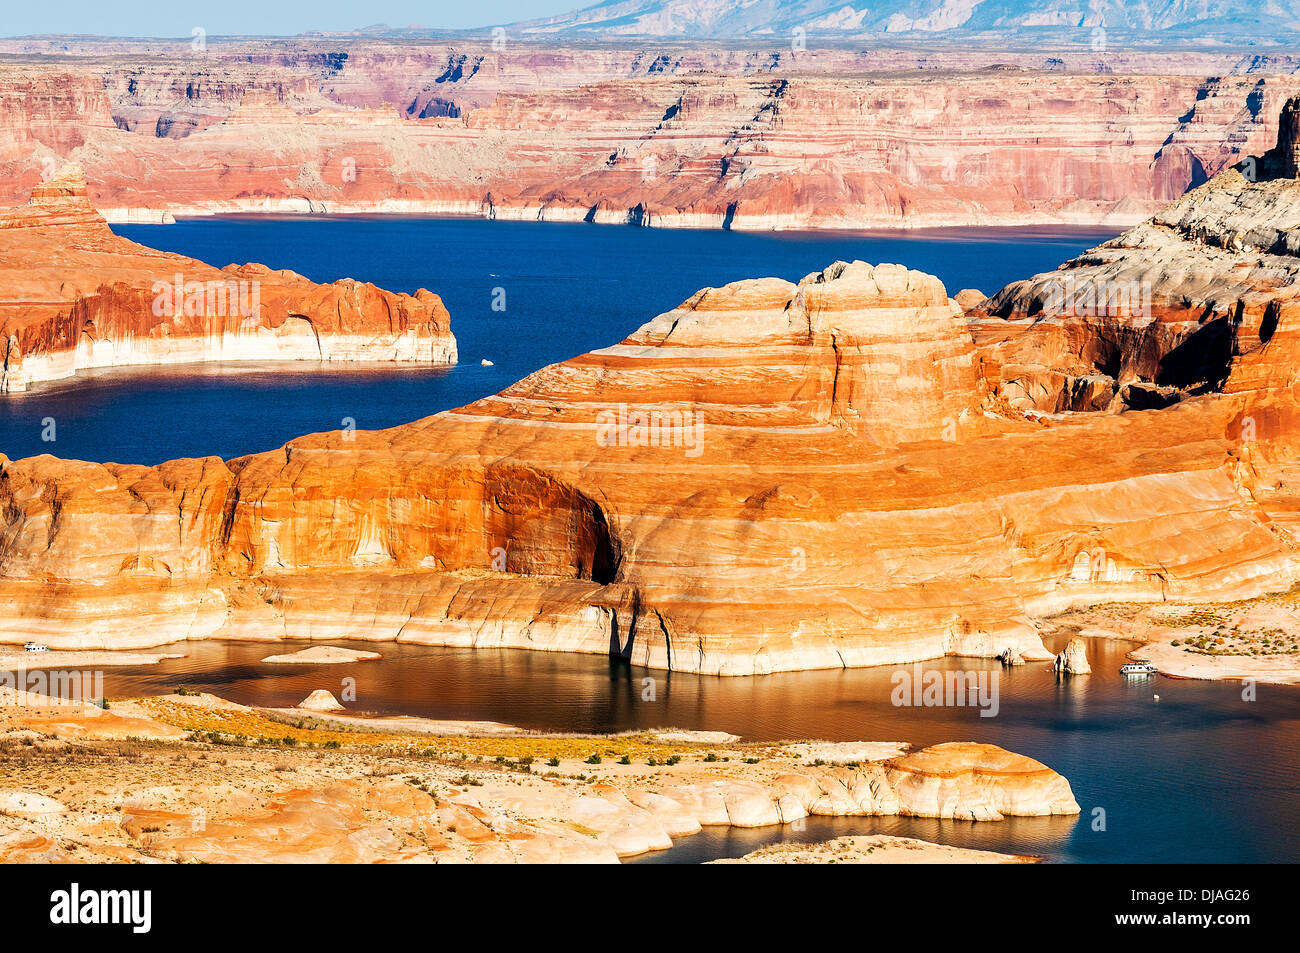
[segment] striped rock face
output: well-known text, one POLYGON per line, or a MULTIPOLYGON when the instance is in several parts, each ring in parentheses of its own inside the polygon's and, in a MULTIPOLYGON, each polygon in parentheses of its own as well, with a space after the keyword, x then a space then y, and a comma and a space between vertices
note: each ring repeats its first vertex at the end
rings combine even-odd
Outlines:
POLYGON ((1287 505, 1244 460, 1232 427, 1247 413, 1275 412, 1277 428, 1261 427, 1256 454, 1284 453, 1287 411, 1273 393, 1211 395, 1144 413, 1026 416, 992 386, 998 354, 977 351, 968 326, 938 280, 897 266, 836 263, 796 284, 766 278, 705 290, 616 345, 541 370, 491 398, 387 431, 310 435, 271 452, 230 460, 185 460, 149 467, 0 459, 0 595, 9 607, 0 638, 62 647, 154 645, 179 638, 344 638, 607 653, 652 666, 722 675, 907 662, 951 654, 991 657, 1007 650, 1047 660, 1032 617, 1081 603, 1252 595, 1278 589, 1295 568, 1291 546, 1273 529, 1287 505))
POLYGON ((598 441, 609 447, 647 446, 680 436, 675 430, 657 434, 656 427, 681 424, 689 431, 681 441, 698 457, 715 430, 750 439, 795 432, 853 434, 879 446, 939 436, 977 408, 981 400, 973 344, 964 320, 938 279, 900 266, 837 263, 794 284, 778 279, 759 279, 701 291, 676 309, 652 320, 623 342, 536 373, 485 404, 487 412, 504 403, 513 417, 598 424, 598 441))
POLYGON ((1011 284, 988 300, 972 305, 973 330, 992 383, 1011 406, 1038 412, 1144 409, 1164 406, 1208 392, 1263 395, 1288 392, 1295 378, 1300 320, 1300 187, 1296 167, 1300 96, 1283 106, 1275 148, 1215 177, 1120 236, 1051 271, 1011 284))
POLYGON ((1132 224, 1246 155, 1268 147, 1281 101, 1300 90, 1295 56, 1278 49, 1242 69, 1239 56, 1227 51, 1109 51, 1104 64, 1089 50, 897 48, 811 44, 803 51, 773 35, 757 49, 696 42, 651 56, 639 45, 515 43, 496 51, 480 43, 333 38, 228 42, 198 58, 187 45, 98 40, 0 41, 0 50, 27 56, 0 72, 0 201, 22 201, 51 155, 85 162, 96 204, 114 221, 158 221, 168 214, 348 212, 481 215, 502 219, 628 223, 665 227, 862 228, 1062 222, 1132 224))
POLYGON ((87 368, 160 365, 214 361, 340 360, 454 362, 457 354, 448 314, 437 296, 422 289, 414 295, 394 294, 351 279, 320 286, 297 274, 252 264, 217 269, 192 259, 143 247, 113 234, 89 200, 82 172, 72 167, 34 187, 29 204, 0 213, 0 396, 25 389, 34 382, 63 379, 87 368))

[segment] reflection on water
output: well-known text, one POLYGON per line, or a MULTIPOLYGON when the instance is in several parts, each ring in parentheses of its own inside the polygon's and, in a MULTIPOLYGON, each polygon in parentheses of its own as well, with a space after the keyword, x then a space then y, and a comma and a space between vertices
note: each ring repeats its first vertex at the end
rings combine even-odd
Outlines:
POLYGON ((861 818, 845 817, 810 817, 797 824, 760 828, 706 827, 698 834, 678 840, 672 849, 628 858, 623 862, 651 864, 701 863, 717 859, 738 857, 773 843, 813 843, 850 835, 881 834, 909 837, 963 848, 1032 855, 1054 860, 1064 859, 1073 827, 1080 822, 1078 818, 1057 816, 1046 818, 1011 818, 999 823, 942 821, 931 819, 896 817, 861 818))
MULTIPOLYGON (((1058 682, 1044 662, 1005 671, 990 661, 945 659, 925 663, 925 669, 985 670, 999 677, 998 716, 981 717, 976 707, 896 707, 890 703, 892 667, 795 673, 741 678, 699 677, 612 664, 603 657, 509 650, 446 649, 394 644, 333 643, 383 652, 384 660, 341 665, 272 666, 257 660, 285 648, 281 645, 202 642, 171 647, 187 657, 147 667, 106 671, 108 697, 169 691, 179 685, 207 690, 239 702, 267 706, 291 706, 319 687, 339 692, 343 677, 356 678, 358 711, 498 721, 543 731, 616 731, 667 726, 728 731, 750 739, 902 740, 920 746, 958 739, 993 743, 1041 760, 1067 777, 1084 812, 1080 818, 1018 819, 995 824, 898 819, 845 819, 840 833, 881 831, 966 846, 1042 855, 1054 860, 1157 862, 1292 861, 1300 857, 1300 835, 1293 824, 1300 779, 1295 753, 1300 742, 1300 689, 1260 684, 1255 701, 1244 701, 1240 684, 1163 679, 1122 679, 1116 674, 1128 645, 1090 639, 1093 675, 1058 682), (642 678, 657 679, 656 702, 642 701, 642 678)), ((699 859, 801 833, 790 830, 710 831, 681 842, 666 859, 699 859)))

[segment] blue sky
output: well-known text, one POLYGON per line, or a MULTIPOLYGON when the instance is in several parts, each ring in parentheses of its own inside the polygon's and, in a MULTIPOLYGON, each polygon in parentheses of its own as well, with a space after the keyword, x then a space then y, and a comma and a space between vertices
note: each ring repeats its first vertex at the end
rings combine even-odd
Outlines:
POLYGON ((196 4, 164 0, 107 1, 103 0, 4 0, 4 9, 0 17, 0 36, 17 36, 44 33, 71 33, 116 36, 190 37, 195 26, 204 29, 208 35, 239 34, 289 35, 309 30, 349 30, 380 23, 396 26, 418 25, 430 28, 462 29, 551 15, 591 5, 598 0, 383 0, 229 0, 196 4))

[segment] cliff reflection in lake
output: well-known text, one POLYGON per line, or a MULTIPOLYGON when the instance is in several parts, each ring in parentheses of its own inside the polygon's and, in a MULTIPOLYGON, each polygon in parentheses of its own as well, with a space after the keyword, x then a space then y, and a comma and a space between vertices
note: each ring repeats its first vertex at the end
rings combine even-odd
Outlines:
MULTIPOLYGON (((833 828, 836 833, 887 832, 964 846, 1090 862, 1283 862, 1300 855, 1300 833, 1292 823, 1300 772, 1294 753, 1300 745, 1300 695, 1295 687, 1258 685, 1256 701, 1245 701, 1239 683, 1120 678, 1118 670, 1131 643, 1088 640, 1094 674, 1058 681, 1044 662, 1007 670, 982 660, 942 659, 924 663, 924 669, 996 672, 1000 697, 997 717, 982 717, 976 707, 895 707, 890 701, 895 667, 807 672, 739 678, 698 677, 612 664, 603 657, 506 650, 445 649, 388 643, 345 643, 352 648, 378 650, 383 660, 346 665, 274 666, 257 661, 284 648, 279 644, 183 643, 170 648, 187 656, 140 669, 106 671, 108 697, 158 693, 183 685, 251 705, 292 706, 317 687, 339 691, 343 677, 356 678, 356 711, 498 721, 530 729, 605 732, 668 726, 727 731, 752 739, 903 740, 919 746, 957 740, 989 742, 1040 760, 1067 777, 1084 812, 1077 818, 1026 818, 986 824, 901 818, 808 821, 808 839, 833 828), (655 679, 655 701, 643 701, 645 678, 655 679)), ((806 836, 793 828, 750 831, 708 830, 655 860, 696 860, 742 853, 771 840, 806 836)))

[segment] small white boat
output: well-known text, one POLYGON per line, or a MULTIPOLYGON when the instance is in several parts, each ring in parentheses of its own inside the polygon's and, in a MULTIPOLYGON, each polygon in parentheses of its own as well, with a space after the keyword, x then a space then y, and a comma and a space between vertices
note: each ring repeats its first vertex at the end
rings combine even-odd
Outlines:
POLYGON ((1156 666, 1149 662, 1143 661, 1131 662, 1122 665, 1119 671, 1121 675, 1144 675, 1142 676, 1157 674, 1158 670, 1156 666))
POLYGON ((45 645, 37 642, 29 641, 24 644, 24 650, 28 652, 47 652, 49 648, 45 645))

